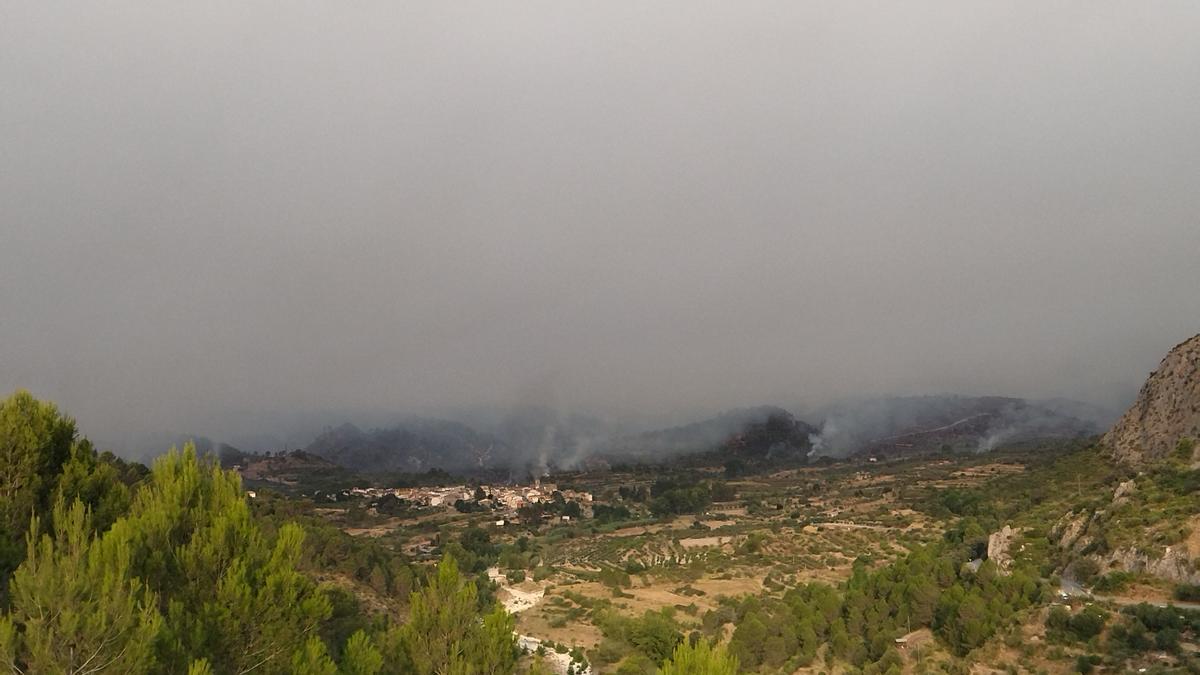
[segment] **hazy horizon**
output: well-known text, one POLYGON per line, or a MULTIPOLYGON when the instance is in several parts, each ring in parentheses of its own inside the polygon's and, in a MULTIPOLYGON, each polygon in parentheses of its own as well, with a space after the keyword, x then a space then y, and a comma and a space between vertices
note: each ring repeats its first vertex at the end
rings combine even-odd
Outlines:
POLYGON ((26 388, 75 415, 84 433, 114 447, 153 434, 278 435, 329 419, 541 406, 644 426, 759 404, 814 407, 845 397, 950 393, 1074 399, 1122 409, 1168 349, 1199 331, 1200 189, 1200 5, 1193 3, 906 3, 902 5, 622 3, 316 3, 86 4, 50 1, 6 4, 0 39, 0 391, 26 388))

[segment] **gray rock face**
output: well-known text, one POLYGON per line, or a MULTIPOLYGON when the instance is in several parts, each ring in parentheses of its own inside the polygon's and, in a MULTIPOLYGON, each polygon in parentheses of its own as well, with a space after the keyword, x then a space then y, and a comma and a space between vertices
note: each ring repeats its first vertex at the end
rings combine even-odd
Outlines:
POLYGON ((1120 483, 1114 492, 1113 503, 1115 506, 1137 491, 1136 481, 1131 479, 1120 483))
POLYGON ((1000 530, 990 535, 988 541, 987 558, 995 563, 1002 573, 1007 573, 1011 567, 1012 561, 1010 550, 1014 537, 1019 533, 1006 524, 1000 530))
MULTIPOLYGON (((1144 574, 1175 583, 1200 584, 1200 514, 1192 517, 1188 524, 1192 534, 1184 541, 1166 547, 1125 547, 1105 553, 1088 553, 1092 546, 1102 535, 1107 509, 1066 512, 1047 532, 1049 540, 1074 559, 1089 558, 1099 564, 1101 574, 1119 570, 1144 574)), ((1113 505, 1126 500, 1137 491, 1136 480, 1129 480, 1119 484, 1114 492, 1113 505)), ((993 546, 1006 530, 1002 530, 989 537, 989 558, 993 546)))
POLYGON ((1200 335, 1196 335, 1172 349, 1144 384, 1135 403, 1103 438, 1102 443, 1116 460, 1133 465, 1142 465, 1163 459, 1174 449, 1181 438, 1200 438, 1200 335))
POLYGON ((1051 540, 1064 550, 1073 551, 1082 549, 1088 540, 1084 535, 1095 516, 1089 513, 1076 514, 1072 511, 1065 514, 1050 530, 1049 535, 1051 540))
POLYGON ((1109 570, 1120 570, 1143 573, 1176 583, 1194 584, 1200 582, 1200 571, 1196 570, 1196 562, 1189 557, 1185 546, 1165 547, 1162 555, 1157 557, 1132 549, 1121 549, 1113 552, 1107 558, 1099 561, 1109 570))

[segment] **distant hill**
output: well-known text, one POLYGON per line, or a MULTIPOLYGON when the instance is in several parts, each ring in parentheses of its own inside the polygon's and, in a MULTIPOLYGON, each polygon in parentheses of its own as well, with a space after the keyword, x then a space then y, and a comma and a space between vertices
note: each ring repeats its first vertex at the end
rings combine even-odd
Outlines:
POLYGON ((933 451, 948 446, 957 451, 985 451, 1001 443, 1033 439, 1078 437, 1100 433, 1102 427, 1094 420, 1104 414, 1074 401, 1038 402, 1002 397, 929 396, 864 400, 832 406, 822 411, 823 424, 820 429, 778 406, 761 406, 731 410, 694 423, 638 433, 619 433, 612 425, 595 417, 530 407, 492 416, 478 415, 470 423, 433 418, 409 417, 394 425, 366 430, 349 423, 326 429, 304 451, 351 470, 370 473, 389 472, 422 473, 434 468, 454 472, 506 472, 515 477, 606 463, 656 463, 684 457, 718 455, 721 463, 734 458, 760 464, 764 461, 807 459, 814 455, 882 454, 933 451))
POLYGON ((750 421, 743 425, 742 429, 724 442, 719 449, 724 456, 746 460, 807 458, 812 446, 812 440, 818 429, 795 417, 784 409, 772 410, 762 421, 750 421))
POLYGON ((351 471, 328 460, 301 450, 275 454, 266 453, 262 454, 246 452, 227 444, 221 444, 218 449, 218 457, 222 467, 238 470, 248 488, 267 486, 284 491, 308 491, 317 488, 335 491, 363 483, 362 479, 351 471))
POLYGON ((1102 409, 1079 402, 1061 400, 1039 401, 1008 397, 921 396, 867 399, 837 404, 822 411, 822 430, 815 440, 817 454, 841 456, 849 454, 898 455, 943 450, 985 452, 1003 444, 1033 440, 1084 437, 1100 433, 1112 415, 1102 409))
POLYGON ((603 454, 617 460, 661 460, 685 455, 723 451, 742 458, 767 457, 782 453, 793 454, 807 454, 810 448, 809 438, 817 429, 797 419, 787 410, 772 405, 731 410, 702 421, 675 427, 619 437, 613 441, 604 449, 603 454))
POLYGON ((428 418, 409 418, 394 426, 365 430, 348 423, 325 430, 304 451, 345 468, 368 473, 389 472, 421 473, 434 468, 456 472, 504 470, 519 476, 551 470, 576 468, 592 460, 619 462, 656 462, 686 455, 717 452, 748 459, 806 455, 810 449, 809 437, 817 430, 779 407, 766 406, 729 411, 703 421, 677 427, 627 435, 616 434, 599 419, 578 415, 561 416, 547 410, 529 408, 495 420, 480 419, 487 432, 459 422, 428 418))
POLYGON ((1172 349, 1146 381, 1133 405, 1103 438, 1102 443, 1116 460, 1135 465, 1151 463, 1167 456, 1183 437, 1200 438, 1200 335, 1196 335, 1172 349))
POLYGON ((423 472, 429 469, 460 470, 488 468, 504 464, 509 453, 500 441, 488 435, 481 434, 461 423, 431 418, 410 418, 395 426, 364 431, 349 423, 325 431, 306 448, 307 452, 353 470, 372 472, 423 472))
POLYGON ((301 474, 321 473, 341 469, 337 464, 303 451, 297 450, 292 452, 269 456, 250 455, 245 457, 246 463, 241 466, 241 474, 247 479, 285 482, 289 476, 301 474))

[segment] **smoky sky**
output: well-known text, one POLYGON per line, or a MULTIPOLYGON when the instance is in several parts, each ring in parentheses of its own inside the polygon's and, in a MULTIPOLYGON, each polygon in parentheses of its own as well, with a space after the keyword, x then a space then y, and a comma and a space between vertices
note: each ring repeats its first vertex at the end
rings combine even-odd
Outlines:
POLYGON ((962 393, 1068 397, 1114 405, 1127 403, 1167 349, 1200 330, 1200 9, 1195 2, 386 2, 0 2, 0 386, 54 399, 100 437, 167 429, 212 434, 282 411, 373 409, 413 412, 459 406, 545 405, 634 416, 878 394, 962 393))

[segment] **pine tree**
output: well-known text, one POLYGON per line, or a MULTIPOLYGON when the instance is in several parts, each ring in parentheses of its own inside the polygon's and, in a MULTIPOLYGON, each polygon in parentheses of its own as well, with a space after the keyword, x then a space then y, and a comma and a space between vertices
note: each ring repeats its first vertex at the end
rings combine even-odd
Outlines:
POLYGON ((476 602, 476 586, 463 579, 453 556, 445 556, 439 565, 436 573, 423 588, 411 595, 409 622, 399 629, 399 643, 414 672, 420 675, 431 675, 446 669, 453 657, 461 656, 474 626, 476 602))
POLYGON ((303 648, 295 653, 292 659, 291 671, 292 675, 338 675, 338 668, 328 654, 325 644, 314 635, 306 641, 303 648))
POLYGON ((25 536, 32 514, 49 511, 51 504, 50 498, 62 466, 67 461, 76 433, 75 422, 60 413, 53 403, 37 401, 28 391, 19 390, 0 403, 0 604, 3 604, 3 586, 26 552, 25 536))
POLYGON ((121 480, 116 467, 112 463, 99 459, 90 441, 85 438, 77 441, 71 447, 69 459, 62 467, 54 493, 54 500, 70 504, 79 499, 88 509, 91 516, 91 523, 97 532, 104 532, 120 517, 127 513, 131 502, 131 491, 121 480))
POLYGON ((344 648, 339 672, 345 675, 375 675, 380 672, 383 666, 383 657, 367 635, 360 629, 350 637, 344 648))
MULTIPOLYGON (((0 616, 0 669, 15 673, 186 672, 191 675, 218 673, 334 673, 373 675, 384 667, 382 654, 361 630, 346 642, 340 666, 334 664, 316 630, 331 612, 327 596, 298 570, 304 533, 296 524, 283 525, 269 538, 252 517, 237 473, 223 471, 210 459, 198 459, 192 443, 159 459, 149 476, 108 455, 99 457, 86 439, 76 441, 74 423, 51 404, 39 402, 23 391, 0 403, 0 573, 14 568, 9 597, 0 598, 11 610, 0 616), (19 552, 12 545, 17 534, 26 541, 19 552), (133 497, 128 485, 141 481, 133 497)), ((431 590, 437 625, 466 629, 446 648, 445 674, 512 673, 515 660, 512 619, 501 609, 479 622, 475 584, 460 580, 453 569, 452 579, 431 590)), ((411 571, 401 565, 397 588, 411 583, 411 571)))
POLYGON ((81 675, 100 672, 146 673, 154 666, 153 644, 163 624, 151 592, 130 573, 131 543, 120 534, 94 539, 83 504, 77 500, 69 509, 60 502, 54 511, 55 536, 33 534, 39 529, 36 517, 29 530, 27 557, 12 578, 12 611, 0 628, 0 659, 15 672, 57 672, 81 675), (18 636, 15 631, 16 623, 24 628, 18 636))
POLYGON ((294 523, 281 527, 272 545, 252 519, 237 473, 223 471, 213 461, 197 459, 194 446, 188 443, 182 453, 173 450, 156 461, 149 482, 139 490, 129 517, 114 524, 112 532, 127 531, 134 542, 133 568, 160 597, 166 620, 166 633, 162 642, 164 663, 177 672, 195 658, 206 658, 216 672, 284 672, 293 654, 308 649, 307 639, 330 613, 329 600, 297 569, 304 532, 294 523))
POLYGON ((932 579, 926 576, 915 578, 906 586, 905 596, 910 607, 910 617, 915 625, 919 626, 932 624, 939 594, 939 590, 934 583, 932 579))
POLYGON ((675 649, 670 658, 659 671, 660 675, 733 675, 738 672, 738 660, 727 652, 724 646, 712 647, 707 640, 700 640, 693 644, 688 641, 681 642, 675 649))
POLYGON ((11 673, 17 674, 23 672, 19 651, 20 647, 18 627, 14 623, 8 614, 0 616, 0 668, 6 669, 11 673))
POLYGON ((986 604, 978 595, 968 594, 957 608, 955 628, 951 635, 951 640, 961 655, 973 649, 981 645, 990 634, 986 604))
POLYGON ((763 661, 763 652, 767 635, 766 627, 760 618, 757 612, 746 615, 737 627, 731 639, 731 647, 741 663, 749 668, 757 667, 763 661))
POLYGON ((402 626, 392 628, 385 639, 388 664, 403 672, 411 672, 420 675, 446 674, 469 675, 498 675, 512 672, 515 664, 515 640, 512 633, 512 619, 501 608, 497 608, 480 623, 477 614, 477 587, 472 580, 463 578, 452 555, 443 558, 436 572, 426 585, 411 595, 409 621, 402 626))
POLYGON ((378 593, 383 594, 387 592, 388 585, 386 576, 379 565, 375 564, 372 569, 368 578, 368 585, 378 593))
POLYGON ((799 642, 799 654, 803 665, 807 665, 815 658, 817 650, 820 645, 820 641, 814 628, 810 620, 806 618, 798 622, 796 629, 797 635, 799 642))
POLYGON ((511 673, 515 666, 517 655, 513 637, 515 626, 514 618, 501 606, 497 604, 492 611, 483 618, 482 628, 479 632, 478 638, 468 643, 466 655, 475 666, 475 672, 488 675, 499 673, 511 673))

